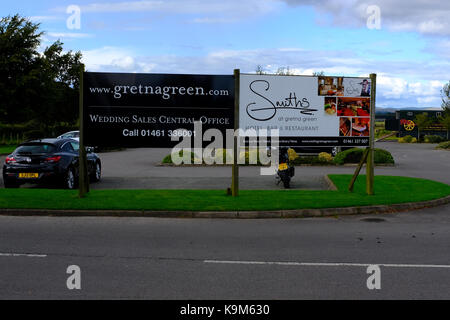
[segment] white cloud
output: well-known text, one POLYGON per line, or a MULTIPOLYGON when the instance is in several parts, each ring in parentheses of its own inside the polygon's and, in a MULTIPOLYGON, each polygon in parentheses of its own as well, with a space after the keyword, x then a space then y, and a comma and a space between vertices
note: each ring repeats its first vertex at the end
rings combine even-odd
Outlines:
POLYGON ((416 31, 425 34, 436 34, 450 36, 450 1, 440 0, 394 0, 350 0, 346 1, 340 0, 283 0, 289 4, 295 6, 303 5, 312 6, 319 12, 324 14, 329 18, 325 21, 331 21, 333 24, 343 26, 365 26, 370 15, 366 10, 369 6, 375 5, 380 8, 381 18, 381 28, 386 27, 393 30, 404 31, 416 31))
POLYGON ((406 80, 396 77, 390 77, 382 74, 377 76, 377 83, 378 91, 379 95, 381 93, 384 97, 389 98, 399 99, 408 92, 407 88, 408 84, 406 80))
POLYGON ((245 1, 237 0, 230 0, 226 1, 218 0, 211 0, 207 1, 201 0, 176 0, 150 1, 132 1, 116 2, 92 3, 81 7, 82 11, 87 12, 133 12, 154 11, 174 13, 185 13, 192 14, 241 12, 266 13, 272 11, 280 2, 276 0, 249 0, 245 1))
MULTIPOLYGON (((142 0, 144 1, 94 2, 80 6, 82 14, 89 13, 109 13, 152 12, 170 14, 177 14, 200 15, 189 20, 190 22, 199 23, 223 23, 234 22, 244 19, 273 12, 285 4, 279 0, 248 0, 244 1, 238 0, 229 0, 225 1, 221 0, 166 0, 162 1, 156 0, 142 0)), ((61 12, 65 12, 66 7, 57 7, 52 11, 61 12)))
POLYGON ((233 70, 238 68, 244 73, 254 73, 257 65, 261 65, 266 72, 274 74, 280 67, 289 68, 290 72, 297 75, 311 75, 315 72, 322 71, 329 75, 358 76, 367 76, 371 73, 377 73, 377 105, 381 107, 440 107, 440 91, 446 81, 447 73, 442 65, 433 65, 421 64, 412 69, 408 63, 402 64, 396 61, 383 63, 370 61, 347 52, 314 51, 301 48, 276 49, 234 50, 217 50, 203 56, 190 56, 162 55, 146 57, 138 56, 129 50, 113 47, 105 47, 83 52, 84 60, 89 71, 161 73, 214 74, 232 74, 233 70), (347 58, 329 59, 330 55, 347 58), (425 79, 426 74, 431 78, 425 79))
POLYGON ((115 47, 104 47, 98 49, 82 51, 83 57, 83 62, 85 63, 87 71, 124 71, 133 72, 135 67, 135 60, 133 57, 134 54, 129 50, 124 49, 115 47))
POLYGON ((49 32, 48 31, 47 36, 54 38, 73 38, 77 39, 84 38, 90 38, 95 36, 92 34, 85 33, 65 32, 49 32))
POLYGON ((29 17, 29 19, 35 22, 44 22, 51 21, 64 20, 64 18, 60 16, 52 15, 50 16, 33 16, 29 17))
POLYGON ((227 23, 236 22, 236 19, 228 18, 212 17, 214 18, 206 17, 204 18, 196 18, 192 20, 193 23, 206 24, 227 23))
POLYGON ((415 106, 426 107, 440 107, 440 91, 445 83, 445 81, 434 80, 428 81, 408 81, 400 77, 391 77, 384 74, 377 75, 377 91, 378 95, 387 100, 397 101, 401 103, 407 101, 415 106))

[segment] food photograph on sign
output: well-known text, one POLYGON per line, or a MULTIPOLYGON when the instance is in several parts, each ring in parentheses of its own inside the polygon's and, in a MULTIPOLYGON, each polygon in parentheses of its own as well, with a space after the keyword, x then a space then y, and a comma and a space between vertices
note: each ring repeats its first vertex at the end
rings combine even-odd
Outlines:
POLYGON ((319 82, 318 90, 318 94, 321 96, 343 96, 344 94, 344 90, 343 77, 330 77, 320 76, 322 77, 318 77, 318 84, 319 82))
POLYGON ((361 116, 370 117, 370 98, 350 98, 344 97, 342 98, 338 98, 338 103, 337 112, 338 116, 361 116))
POLYGON ((336 115, 337 109, 337 101, 335 97, 326 97, 325 100, 324 111, 329 115, 336 115))
POLYGON ((340 121, 339 128, 339 132, 340 136, 351 136, 351 129, 352 119, 347 117, 340 117, 339 120, 340 121))

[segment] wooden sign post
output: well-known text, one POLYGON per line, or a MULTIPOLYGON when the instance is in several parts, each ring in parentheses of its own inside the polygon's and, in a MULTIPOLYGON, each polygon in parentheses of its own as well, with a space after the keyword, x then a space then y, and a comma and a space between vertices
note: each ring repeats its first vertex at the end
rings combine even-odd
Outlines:
POLYGON ((354 184, 364 163, 366 163, 366 192, 369 196, 374 194, 374 152, 375 120, 376 86, 376 74, 370 74, 371 84, 370 100, 370 104, 369 143, 369 147, 367 147, 363 154, 360 162, 352 178, 348 188, 350 192, 354 192, 353 191, 354 184))
POLYGON ((89 179, 87 171, 87 160, 86 151, 84 143, 84 118, 83 97, 84 75, 85 67, 82 63, 80 78, 79 89, 79 114, 80 120, 79 118, 80 123, 79 150, 79 197, 82 198, 89 192, 89 179))
POLYGON ((240 150, 238 150, 239 140, 239 135, 236 133, 239 128, 239 109, 240 87, 240 72, 239 68, 234 70, 235 92, 235 98, 234 107, 235 105, 234 114, 234 136, 233 153, 232 176, 232 187, 231 185, 232 196, 235 197, 239 195, 239 167, 238 163, 239 155, 240 150))

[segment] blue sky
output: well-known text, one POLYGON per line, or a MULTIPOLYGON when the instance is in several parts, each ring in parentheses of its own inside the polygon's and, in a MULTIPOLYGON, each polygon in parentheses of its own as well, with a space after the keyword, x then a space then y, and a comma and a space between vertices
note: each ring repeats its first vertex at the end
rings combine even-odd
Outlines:
POLYGON ((377 73, 377 106, 397 108, 419 107, 440 108, 440 90, 450 77, 450 1, 423 0, 347 0, 164 0, 133 1, 107 0, 36 1, 19 0, 2 3, 1 16, 20 14, 40 23, 44 33, 42 49, 59 39, 63 42, 65 50, 82 51, 87 71, 176 73, 231 74, 236 67, 242 72, 253 73, 259 64, 268 72, 274 72, 281 67, 287 67, 296 74, 310 75, 315 71, 324 71, 327 75, 366 76, 371 73, 377 73), (66 21, 72 17, 66 10, 71 4, 80 8, 80 28, 69 28, 66 21), (369 28, 374 16, 373 6, 380 11, 380 29, 369 28))

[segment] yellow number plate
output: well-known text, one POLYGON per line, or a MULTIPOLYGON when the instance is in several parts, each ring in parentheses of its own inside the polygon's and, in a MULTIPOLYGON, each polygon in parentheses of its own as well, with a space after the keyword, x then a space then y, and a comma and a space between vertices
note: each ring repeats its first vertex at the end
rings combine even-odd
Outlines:
POLYGON ((288 167, 287 163, 283 163, 279 164, 279 169, 280 171, 287 170, 288 168, 288 167))
POLYGON ((19 178, 38 178, 39 176, 39 174, 37 173, 19 173, 19 178))

